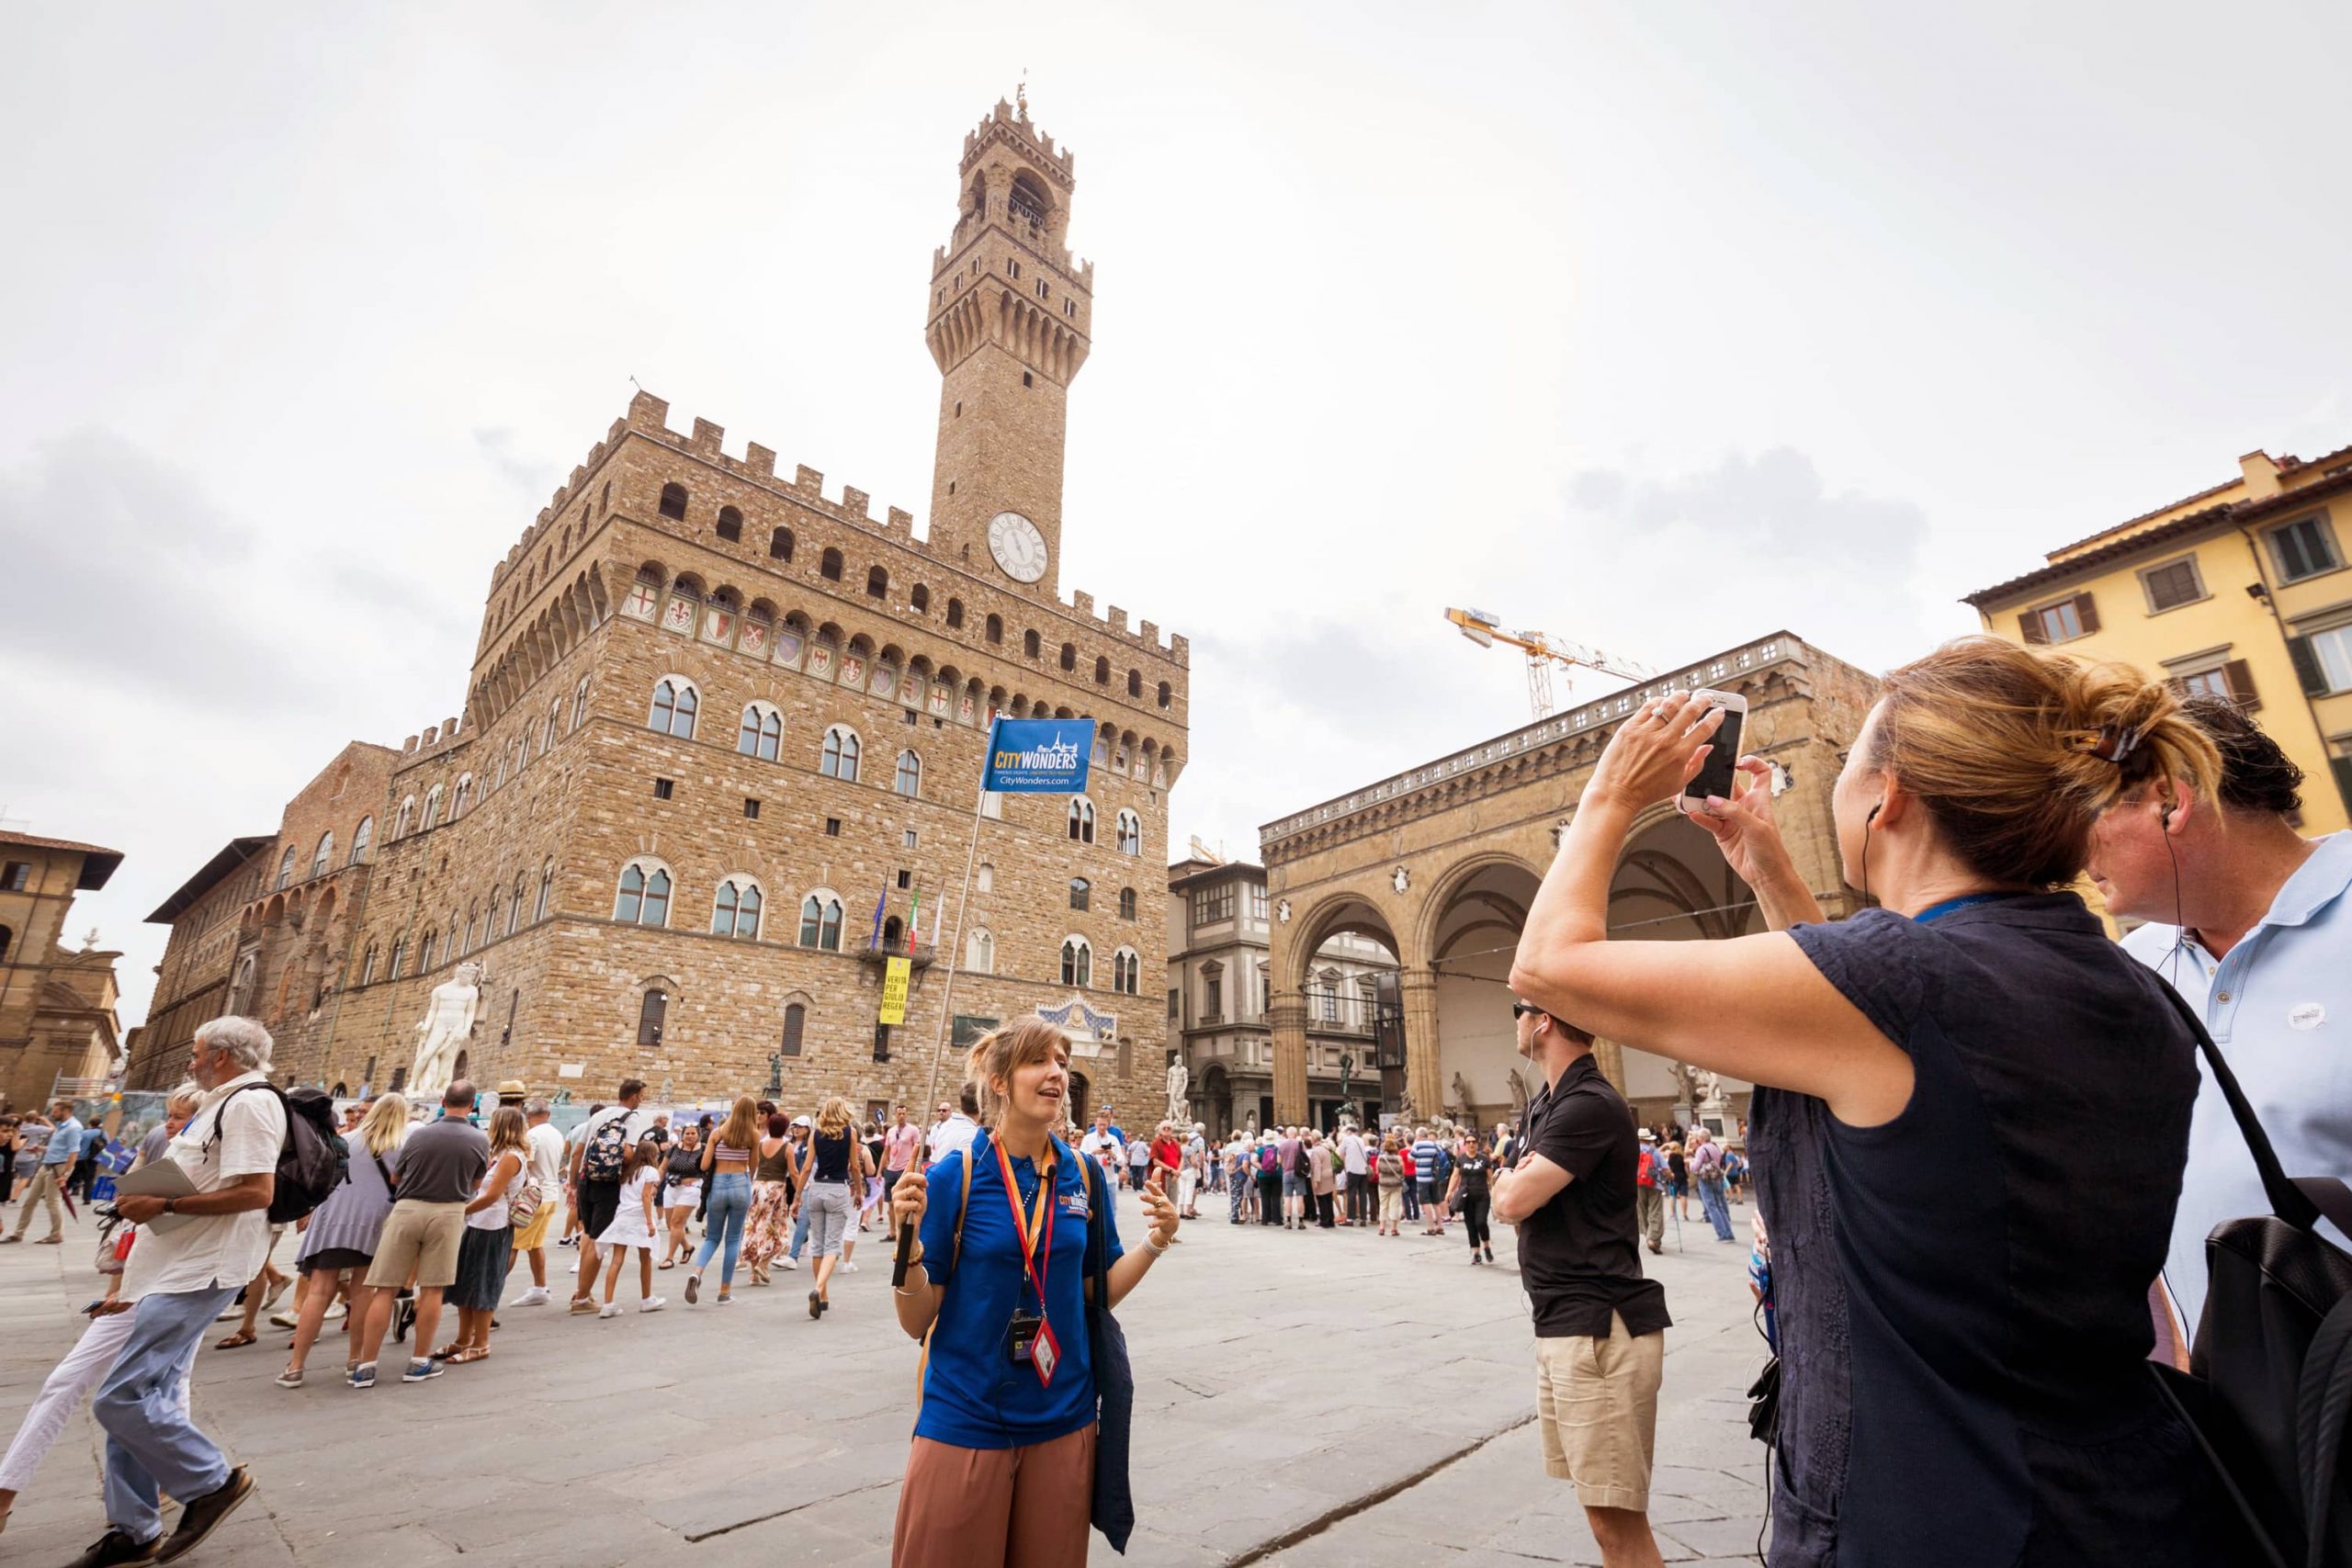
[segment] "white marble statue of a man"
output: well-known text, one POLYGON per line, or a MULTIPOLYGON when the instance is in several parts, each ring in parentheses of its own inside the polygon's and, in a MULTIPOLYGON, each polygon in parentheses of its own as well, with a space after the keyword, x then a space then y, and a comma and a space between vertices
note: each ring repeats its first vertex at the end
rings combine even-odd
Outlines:
POLYGON ((425 1017, 416 1026, 420 1045, 404 1090, 413 1101, 441 1094, 452 1079, 457 1058, 470 1042, 478 1010, 481 965, 469 962, 459 964, 451 979, 435 987, 429 998, 425 1017))
POLYGON ((1180 1122, 1189 1119, 1185 1092, 1189 1083, 1189 1070, 1180 1059, 1170 1066, 1167 1080, 1168 1105, 1167 1119, 1180 1122))

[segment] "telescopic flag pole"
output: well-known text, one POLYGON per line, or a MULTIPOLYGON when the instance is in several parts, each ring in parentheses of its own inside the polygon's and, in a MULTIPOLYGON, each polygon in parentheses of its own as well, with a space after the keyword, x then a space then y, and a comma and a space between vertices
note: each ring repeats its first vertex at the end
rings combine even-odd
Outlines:
MULTIPOLYGON (((957 915, 945 956, 945 975, 940 1005, 940 1019, 932 1056, 929 1086, 922 1104, 933 1103, 952 1017, 952 998, 966 909, 977 857, 977 848, 987 795, 988 764, 984 754, 980 788, 977 791, 966 871, 957 902, 957 915)), ((893 1270, 892 1289, 902 1288, 910 1264, 914 1231, 911 1222, 900 1223, 893 1270)), ((989 729, 988 755, 993 755, 999 719, 992 719, 989 729)))

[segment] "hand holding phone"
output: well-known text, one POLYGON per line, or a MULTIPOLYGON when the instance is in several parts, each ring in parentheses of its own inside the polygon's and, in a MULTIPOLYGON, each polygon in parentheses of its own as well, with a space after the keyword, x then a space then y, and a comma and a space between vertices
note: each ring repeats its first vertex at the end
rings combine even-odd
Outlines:
POLYGON ((1709 741, 1711 748, 1696 773, 1685 784, 1681 796, 1687 801, 1703 801, 1712 796, 1731 797, 1737 761, 1740 757, 1748 699, 1742 694, 1702 689, 1691 694, 1700 705, 1700 717, 1708 710, 1722 710, 1723 719, 1709 741))

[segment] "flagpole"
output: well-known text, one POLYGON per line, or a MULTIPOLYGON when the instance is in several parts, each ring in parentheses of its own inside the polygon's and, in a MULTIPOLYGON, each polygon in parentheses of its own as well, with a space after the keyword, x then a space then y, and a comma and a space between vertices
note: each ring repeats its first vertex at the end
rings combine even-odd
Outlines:
MULTIPOLYGON (((922 1102, 926 1106, 935 1101, 937 1081, 948 1038, 952 1011, 952 997, 963 924, 977 859, 977 849, 987 794, 988 755, 984 753, 980 787, 977 790, 967 866, 957 903, 957 919, 945 958, 946 971, 940 1005, 940 1017, 931 1065, 930 1085, 922 1102)), ((892 1289, 902 1288, 910 1264, 913 1237, 912 1223, 903 1223, 900 1227, 893 1272, 892 1289)), ((992 718, 989 731, 988 751, 993 752, 997 721, 992 718)))

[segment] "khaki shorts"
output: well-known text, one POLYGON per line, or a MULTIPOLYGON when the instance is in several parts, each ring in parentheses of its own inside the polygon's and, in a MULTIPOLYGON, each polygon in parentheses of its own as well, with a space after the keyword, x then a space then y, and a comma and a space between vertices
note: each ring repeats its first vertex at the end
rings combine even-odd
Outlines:
POLYGON ((1546 1473, 1575 1483, 1580 1504, 1588 1508, 1646 1509, 1652 1472, 1657 1398, 1663 1368, 1663 1330, 1633 1337, 1621 1315, 1612 1314, 1611 1337, 1603 1341, 1589 1337, 1540 1337, 1536 1340, 1537 1408, 1546 1473))
POLYGON ((436 1202, 405 1200, 396 1202, 384 1224, 366 1281, 370 1287, 398 1287, 407 1284, 413 1269, 418 1289, 442 1289, 454 1281, 465 1226, 464 1201, 436 1202))
POLYGON ((530 1222, 516 1232, 512 1244, 514 1252, 519 1254, 543 1246, 560 1203, 547 1200, 543 1192, 542 1201, 530 1222))

